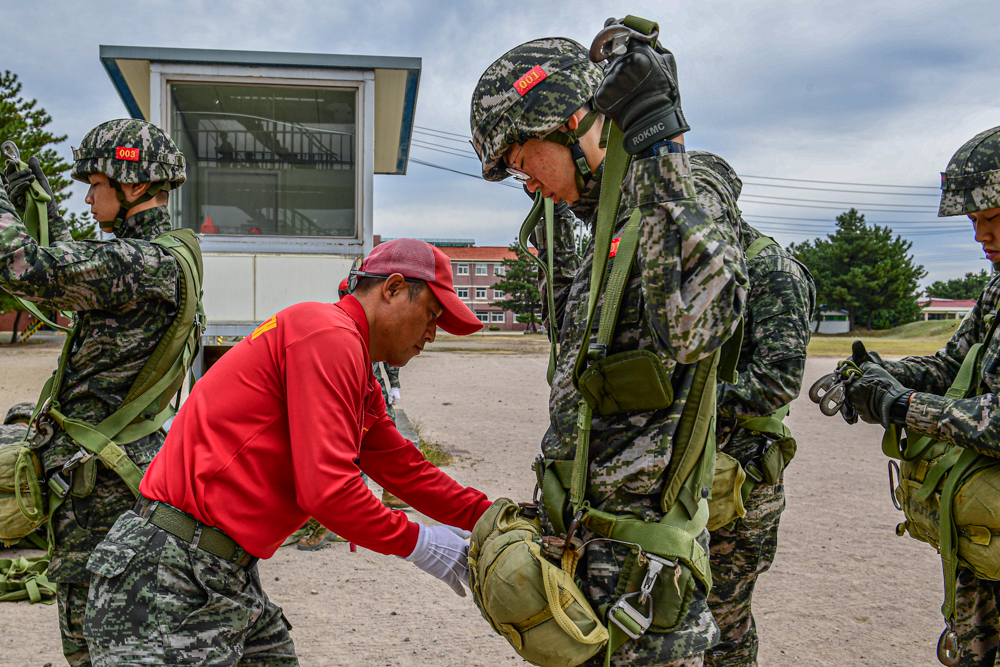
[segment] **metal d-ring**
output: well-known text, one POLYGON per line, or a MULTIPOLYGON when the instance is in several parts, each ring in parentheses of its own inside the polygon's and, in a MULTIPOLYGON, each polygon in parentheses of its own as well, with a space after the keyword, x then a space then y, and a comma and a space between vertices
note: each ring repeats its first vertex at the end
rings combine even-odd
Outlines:
POLYGON ((823 414, 827 416, 834 416, 846 402, 846 385, 842 383, 838 383, 829 390, 822 398, 819 404, 820 409, 823 414))
POLYGON ((937 647, 937 656, 942 665, 949 667, 956 667, 959 663, 962 650, 955 632, 950 626, 946 627, 939 640, 937 647))
POLYGON ((8 140, 0 144, 0 150, 10 159, 16 162, 20 162, 20 154, 19 149, 13 141, 8 140))
POLYGON ((592 43, 589 54, 591 62, 598 63, 613 57, 625 55, 629 40, 634 39, 646 42, 653 42, 658 36, 658 30, 654 30, 650 35, 641 33, 621 24, 613 24, 602 29, 595 37, 592 43))
POLYGON ((834 372, 823 376, 811 386, 808 393, 809 397, 814 403, 819 404, 824 396, 839 380, 839 372, 834 372))
POLYGON ((903 508, 898 499, 895 492, 897 487, 901 485, 901 474, 900 469, 896 461, 892 460, 889 460, 888 465, 888 470, 890 486, 890 494, 893 505, 898 510, 902 512, 903 508))

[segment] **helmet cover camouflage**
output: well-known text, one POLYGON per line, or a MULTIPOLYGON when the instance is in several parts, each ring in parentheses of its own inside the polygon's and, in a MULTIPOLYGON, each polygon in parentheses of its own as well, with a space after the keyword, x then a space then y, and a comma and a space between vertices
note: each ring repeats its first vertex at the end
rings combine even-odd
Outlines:
POLYGON ((942 176, 942 194, 938 217, 961 215, 1000 207, 1000 126, 986 130, 978 134, 965 144, 955 153, 942 176))
POLYGON ((165 191, 179 187, 186 179, 186 160, 170 137, 158 127, 144 120, 132 119, 118 119, 105 122, 88 132, 78 148, 73 149, 74 163, 71 174, 72 179, 88 183, 88 174, 101 173, 119 183, 163 183, 161 189, 165 191))
POLYGON ((10 407, 6 414, 3 424, 7 425, 20 424, 28 424, 34 411, 35 406, 35 402, 22 402, 14 405, 10 407))
POLYGON ((590 61, 588 50, 575 41, 564 38, 544 38, 525 43, 510 50, 488 67, 477 84, 472 97, 470 120, 474 147, 482 162, 484 179, 498 182, 508 176, 502 157, 508 148, 515 143, 523 144, 530 139, 541 139, 563 124, 576 111, 592 98, 593 91, 602 79, 603 71, 600 66, 590 61))

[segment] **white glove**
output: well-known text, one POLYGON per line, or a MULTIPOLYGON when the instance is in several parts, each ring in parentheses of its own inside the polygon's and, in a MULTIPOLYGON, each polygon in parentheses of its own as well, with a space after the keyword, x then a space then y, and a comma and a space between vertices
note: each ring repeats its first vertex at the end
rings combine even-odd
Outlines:
POLYGON ((388 390, 388 404, 393 405, 399 402, 401 397, 399 388, 393 387, 388 390))
POLYGON ((416 546, 413 551, 405 560, 413 563, 420 569, 444 581, 461 597, 466 597, 466 592, 462 584, 468 581, 468 545, 461 535, 472 535, 466 531, 448 526, 425 526, 419 523, 420 531, 416 546))

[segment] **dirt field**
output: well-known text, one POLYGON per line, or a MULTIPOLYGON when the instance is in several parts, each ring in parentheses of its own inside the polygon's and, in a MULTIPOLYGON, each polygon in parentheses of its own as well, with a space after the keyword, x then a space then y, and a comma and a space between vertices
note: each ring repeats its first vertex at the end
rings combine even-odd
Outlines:
MULTIPOLYGON (((890 504, 885 460, 879 449, 880 429, 862 424, 850 428, 838 418, 826 418, 804 397, 794 404, 789 422, 799 441, 799 453, 786 475, 787 502, 776 563, 758 584, 755 607, 762 644, 761 666, 825 666, 829 665, 936 666, 934 646, 943 626, 938 612, 942 593, 940 562, 931 547, 893 534, 902 516, 890 504)), ((445 586, 401 560, 363 551, 351 555, 343 543, 310 554, 286 547, 259 567, 270 597, 285 609, 302 665, 384 665, 495 666, 522 662, 504 640, 494 635, 469 598, 458 598, 445 586)), ((528 342, 532 353, 518 354, 523 338, 495 336, 466 341, 442 340, 401 371, 402 405, 427 439, 455 455, 448 473, 494 497, 529 498, 534 478, 528 467, 547 424, 544 339, 528 342)), ((0 603, 0 666, 62 664, 54 606, 0 603)), ((19 400, 31 400, 55 364, 56 347, 51 346, 14 350, 0 345, 0 408, 19 400)), ((807 384, 832 367, 830 359, 811 359, 807 366, 807 384)))

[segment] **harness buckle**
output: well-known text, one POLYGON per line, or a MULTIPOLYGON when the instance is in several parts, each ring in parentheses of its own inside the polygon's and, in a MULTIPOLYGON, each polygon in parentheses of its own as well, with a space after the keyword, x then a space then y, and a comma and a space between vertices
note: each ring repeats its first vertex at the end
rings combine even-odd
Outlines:
POLYGON ((51 474, 48 478, 48 483, 49 487, 59 500, 64 499, 72 487, 73 479, 73 473, 70 471, 68 483, 59 472, 51 474))
POLYGON ((518 503, 519 513, 529 519, 533 519, 537 518, 539 503, 539 486, 536 484, 534 488, 531 502, 524 502, 518 503))
POLYGON ((951 622, 948 623, 940 638, 937 647, 937 656, 940 662, 947 667, 956 667, 959 663, 963 649, 959 643, 957 635, 952 626, 951 622))
POLYGON ((587 358, 592 361, 598 361, 603 359, 607 356, 608 344, 594 343, 589 345, 587 354, 587 358))
POLYGON ((608 619, 616 625, 632 639, 638 639, 645 634, 653 620, 653 608, 652 591, 658 578, 666 566, 677 568, 677 562, 646 552, 643 557, 647 560, 647 569, 639 591, 621 596, 610 609, 608 613, 608 619), (627 601, 635 596, 639 605, 646 605, 647 611, 645 615, 627 601), (619 616, 619 611, 625 617, 619 616))

